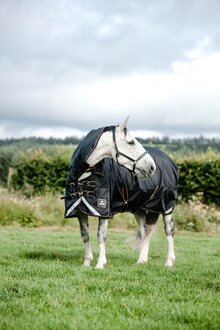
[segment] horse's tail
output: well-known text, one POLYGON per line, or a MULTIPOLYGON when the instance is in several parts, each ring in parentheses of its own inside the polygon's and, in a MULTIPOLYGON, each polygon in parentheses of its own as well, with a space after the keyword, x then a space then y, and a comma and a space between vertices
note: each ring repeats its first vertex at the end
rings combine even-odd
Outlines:
POLYGON ((136 231, 131 234, 127 241, 128 243, 132 248, 133 249, 138 251, 142 250, 141 249, 143 238, 143 236, 141 234, 140 229, 137 229, 136 231))

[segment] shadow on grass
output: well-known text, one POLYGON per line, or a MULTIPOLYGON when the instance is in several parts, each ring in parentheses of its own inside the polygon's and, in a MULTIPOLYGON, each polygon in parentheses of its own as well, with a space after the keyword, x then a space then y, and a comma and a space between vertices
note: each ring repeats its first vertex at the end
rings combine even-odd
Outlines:
POLYGON ((22 258, 28 259, 45 260, 49 260, 54 261, 52 260, 57 260, 65 262, 67 261, 68 262, 72 261, 76 262, 80 264, 82 261, 82 251, 80 250, 72 251, 68 251, 42 250, 35 250, 33 251, 29 251, 22 254, 21 255, 22 258))
MULTIPOLYGON (((84 255, 83 249, 79 248, 69 250, 49 249, 35 249, 23 252, 20 255, 21 258, 32 260, 45 260, 67 262, 73 262, 78 265, 82 265, 83 261, 84 255)), ((134 250, 132 251, 123 252, 119 251, 114 251, 116 252, 111 251, 107 252, 106 256, 108 261, 111 265, 117 266, 121 266, 123 264, 129 265, 131 266, 137 263, 139 252, 134 250)), ((161 259, 160 255, 156 253, 151 253, 150 258, 150 262, 154 263, 157 260, 161 259)), ((98 252, 97 250, 93 252, 94 259, 92 264, 94 264, 98 261, 98 252)))

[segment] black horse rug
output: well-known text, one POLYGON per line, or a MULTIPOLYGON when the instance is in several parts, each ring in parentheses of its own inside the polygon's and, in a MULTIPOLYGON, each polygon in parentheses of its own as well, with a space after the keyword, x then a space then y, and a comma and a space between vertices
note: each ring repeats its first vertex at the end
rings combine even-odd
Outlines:
POLYGON ((156 170, 153 176, 147 179, 139 179, 137 175, 123 166, 119 165, 117 162, 110 158, 106 158, 89 170, 92 174, 85 179, 78 181, 79 176, 88 170, 88 164, 86 162, 91 152, 95 147, 102 133, 107 130, 111 130, 113 127, 107 127, 92 131, 88 135, 79 145, 73 155, 69 169, 66 182, 65 211, 65 218, 77 217, 77 211, 80 210, 84 213, 92 216, 96 216, 104 218, 110 218, 115 214, 121 212, 136 212, 139 208, 149 211, 166 214, 168 210, 172 210, 175 206, 177 198, 178 172, 177 166, 168 155, 156 148, 148 147, 147 150, 156 163, 156 170))

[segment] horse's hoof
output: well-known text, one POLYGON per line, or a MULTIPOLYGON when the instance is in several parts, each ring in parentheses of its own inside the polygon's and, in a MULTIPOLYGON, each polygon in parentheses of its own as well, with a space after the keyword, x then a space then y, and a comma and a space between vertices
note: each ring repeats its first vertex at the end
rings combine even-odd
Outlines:
POLYGON ((103 270, 105 265, 104 263, 97 263, 96 267, 95 268, 99 270, 103 270))
POLYGON ((146 264, 148 261, 148 259, 138 259, 137 264, 146 264))
POLYGON ((83 266, 86 267, 90 267, 90 265, 91 261, 89 260, 85 260, 83 266))
POLYGON ((169 268, 173 267, 174 261, 175 260, 169 259, 168 259, 165 264, 166 267, 171 267, 169 268))

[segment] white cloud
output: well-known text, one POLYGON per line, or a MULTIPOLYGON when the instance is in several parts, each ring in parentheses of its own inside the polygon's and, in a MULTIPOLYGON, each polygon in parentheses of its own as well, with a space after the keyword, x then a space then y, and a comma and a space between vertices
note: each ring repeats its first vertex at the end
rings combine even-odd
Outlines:
POLYGON ((24 136, 32 136, 48 138, 53 137, 64 139, 65 137, 69 137, 73 136, 74 137, 81 138, 86 135, 87 132, 85 132, 75 129, 71 129, 67 127, 58 127, 60 126, 51 128, 45 127, 46 128, 43 127, 38 129, 34 128, 29 128, 23 131, 22 134, 24 136))
POLYGON ((32 120, 39 125, 49 124, 70 127, 77 127, 86 130, 93 127, 117 123, 127 115, 131 115, 131 124, 133 129, 158 131, 169 130, 173 125, 175 129, 184 130, 184 127, 193 128, 197 127, 208 131, 212 127, 220 126, 220 114, 219 110, 220 100, 219 88, 220 84, 220 52, 215 53, 185 62, 174 62, 172 71, 152 74, 133 74, 108 77, 94 76, 91 81, 73 81, 63 78, 61 84, 58 79, 54 81, 48 76, 39 76, 34 72, 13 71, 4 80, 1 90, 6 92, 0 96, 0 103, 9 110, 4 114, 5 119, 22 120, 30 124, 32 120), (8 98, 7 91, 9 84, 13 97, 8 98))
POLYGON ((10 0, 0 2, 0 136, 7 134, 43 135, 58 134, 58 126, 62 137, 72 132, 76 135, 95 127, 116 124, 130 114, 130 126, 132 130, 151 135, 198 134, 212 134, 219 131, 220 123, 219 107, 220 103, 220 73, 219 14, 220 2, 215 0, 210 3, 199 0, 185 2, 170 0, 165 2, 145 1, 108 1, 103 2, 96 0, 87 2, 64 0, 55 2, 51 0, 21 1, 10 0))

